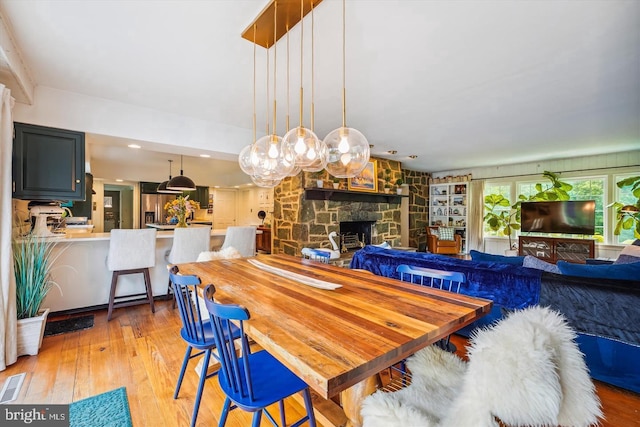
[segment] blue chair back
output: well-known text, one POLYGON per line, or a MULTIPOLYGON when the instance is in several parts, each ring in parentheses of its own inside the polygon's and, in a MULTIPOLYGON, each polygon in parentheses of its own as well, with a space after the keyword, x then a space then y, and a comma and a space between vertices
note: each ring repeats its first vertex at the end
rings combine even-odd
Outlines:
POLYGON ((209 312, 220 363, 219 377, 220 381, 226 381, 231 388, 237 393, 253 402, 254 400, 253 387, 251 379, 251 371, 248 356, 250 352, 247 340, 241 340, 241 350, 239 355, 232 340, 226 340, 224 336, 231 336, 231 329, 232 321, 240 328, 241 336, 245 336, 243 321, 250 319, 250 313, 246 308, 235 304, 220 304, 214 301, 213 297, 216 291, 214 285, 208 285, 204 290, 206 308, 209 312))
POLYGON ((208 330, 207 325, 209 321, 206 316, 203 317, 202 311, 196 299, 197 286, 201 284, 199 277, 191 275, 178 275, 178 268, 175 266, 171 268, 169 275, 172 287, 175 297, 183 326, 183 338, 192 345, 204 345, 210 342, 210 334, 204 333, 208 330))
POLYGON ((412 283, 446 290, 452 292, 459 293, 461 284, 467 282, 464 273, 432 269, 402 264, 398 266, 396 270, 399 274, 400 280, 412 283))

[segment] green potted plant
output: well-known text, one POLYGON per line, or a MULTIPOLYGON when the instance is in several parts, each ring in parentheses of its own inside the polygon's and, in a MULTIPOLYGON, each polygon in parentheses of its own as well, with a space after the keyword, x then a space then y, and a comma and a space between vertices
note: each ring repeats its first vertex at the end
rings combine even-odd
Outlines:
POLYGON ((391 169, 387 168, 384 170, 384 174, 383 178, 385 183, 384 184, 384 192, 388 194, 391 188, 391 169))
POLYGON ((484 204, 486 213, 483 219, 490 229, 508 237, 509 241, 509 249, 506 251, 514 251, 517 247, 512 241, 512 231, 520 229, 519 218, 519 210, 512 206, 509 200, 500 194, 491 194, 484 197, 484 204), (503 210, 495 211, 499 207, 510 207, 509 211, 503 210))
POLYGON ((614 235, 620 235, 622 230, 633 230, 634 236, 636 239, 640 239, 640 176, 632 176, 616 183, 619 188, 631 187, 631 191, 634 197, 636 197, 635 203, 625 203, 617 201, 609 205, 608 207, 615 209, 617 221, 614 231, 614 235))
POLYGON ((333 177, 332 180, 333 184, 333 188, 335 189, 339 189, 340 185, 340 178, 337 177, 333 177))
POLYGON ((17 355, 36 355, 41 345, 49 309, 42 309, 42 304, 48 293, 53 286, 60 287, 52 280, 51 273, 57 255, 52 252, 56 242, 50 239, 37 236, 33 234, 29 234, 13 241, 13 252, 16 287, 17 335, 17 355))
POLYGON ((398 178, 395 183, 397 187, 397 192, 398 194, 402 194, 402 190, 401 186, 405 183, 404 182, 402 178, 398 178))

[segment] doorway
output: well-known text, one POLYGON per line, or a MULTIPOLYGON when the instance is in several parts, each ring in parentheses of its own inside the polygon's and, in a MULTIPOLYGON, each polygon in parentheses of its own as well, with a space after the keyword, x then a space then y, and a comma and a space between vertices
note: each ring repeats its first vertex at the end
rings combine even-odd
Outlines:
POLYGON ((109 185, 105 184, 104 189, 104 232, 108 232, 114 229, 133 229, 133 187, 128 185, 109 185))

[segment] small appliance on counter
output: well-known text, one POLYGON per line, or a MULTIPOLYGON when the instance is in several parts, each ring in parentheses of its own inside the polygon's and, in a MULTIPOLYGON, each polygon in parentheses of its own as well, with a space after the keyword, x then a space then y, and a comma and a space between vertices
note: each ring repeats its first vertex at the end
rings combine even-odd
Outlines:
POLYGON ((68 216, 64 218, 65 227, 64 230, 66 234, 81 233, 89 233, 93 232, 94 225, 88 223, 89 221, 87 217, 82 217, 68 216))
POLYGON ((39 236, 53 236, 60 235, 60 232, 56 233, 51 231, 59 228, 64 211, 65 210, 58 205, 52 204, 33 204, 29 203, 29 214, 32 219, 35 218, 35 221, 32 220, 32 234, 39 236), (51 223, 51 230, 49 227, 48 223, 51 223))

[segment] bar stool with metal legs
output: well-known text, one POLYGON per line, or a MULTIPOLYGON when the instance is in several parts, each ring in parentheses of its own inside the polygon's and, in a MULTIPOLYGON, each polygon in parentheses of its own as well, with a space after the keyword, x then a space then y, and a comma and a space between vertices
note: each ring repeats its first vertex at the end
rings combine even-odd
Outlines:
POLYGON ((149 302, 152 313, 155 313, 149 269, 155 266, 156 229, 113 229, 110 233, 109 253, 107 260, 107 268, 113 272, 109 297, 108 320, 111 320, 114 308, 130 306, 149 302), (121 275, 135 274, 141 273, 144 279, 145 293, 139 293, 115 296, 118 279, 121 275))

